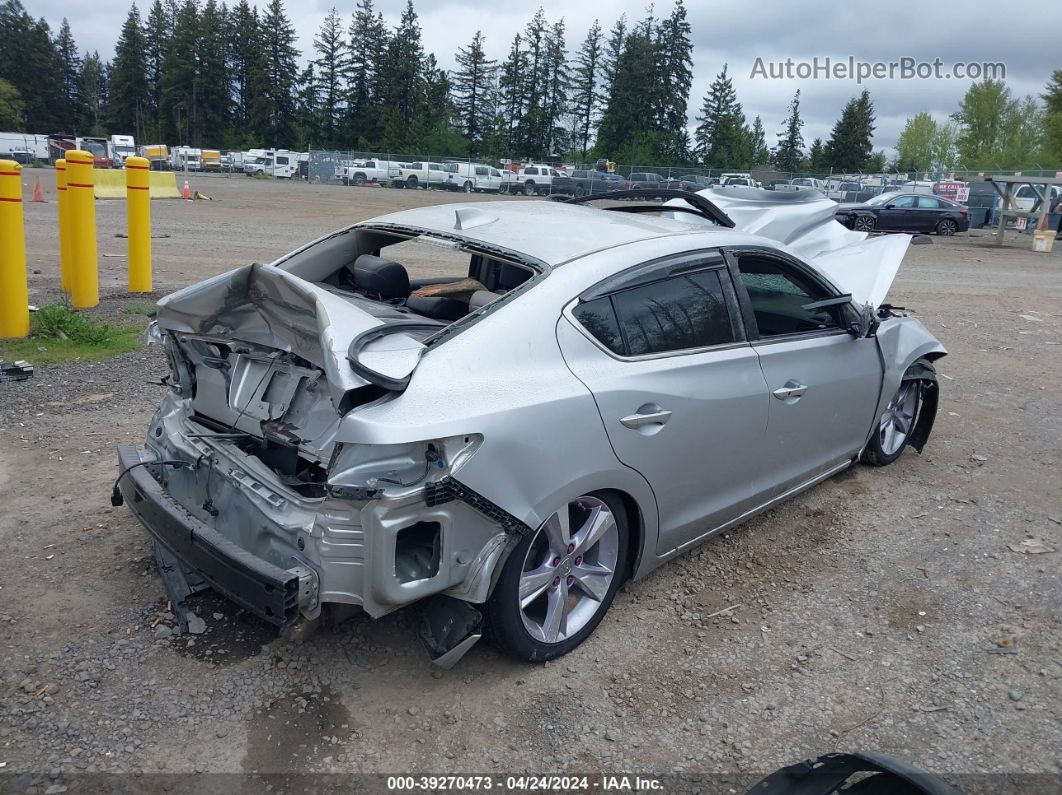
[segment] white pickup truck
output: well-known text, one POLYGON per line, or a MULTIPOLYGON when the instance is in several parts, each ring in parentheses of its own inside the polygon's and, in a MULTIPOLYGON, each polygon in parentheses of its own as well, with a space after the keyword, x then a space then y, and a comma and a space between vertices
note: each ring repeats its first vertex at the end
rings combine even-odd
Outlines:
POLYGON ((435 162, 418 161, 405 165, 400 166, 397 174, 392 173, 391 182, 393 187, 415 189, 419 187, 428 188, 440 188, 446 186, 447 171, 445 165, 435 162))
POLYGON ((343 171, 343 184, 359 186, 368 183, 382 183, 392 179, 405 164, 386 160, 368 159, 370 160, 356 161, 353 165, 345 167, 343 171))
POLYGON ((553 177, 561 176, 553 167, 545 164, 529 164, 520 169, 515 179, 515 184, 509 183, 509 191, 514 193, 521 192, 527 195, 546 195, 550 193, 553 177))

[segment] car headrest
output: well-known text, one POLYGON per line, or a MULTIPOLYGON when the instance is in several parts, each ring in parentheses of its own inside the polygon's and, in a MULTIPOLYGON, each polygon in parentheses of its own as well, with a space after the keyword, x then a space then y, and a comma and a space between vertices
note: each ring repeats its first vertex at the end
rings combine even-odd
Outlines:
POLYGON ((498 293, 493 292, 486 290, 478 290, 473 292, 469 299, 469 310, 473 311, 482 307, 501 297, 498 293))
POLYGON ((408 274, 404 266, 399 263, 369 254, 362 254, 354 260, 353 271, 355 287, 371 295, 378 296, 382 299, 404 298, 410 295, 410 286, 408 274))

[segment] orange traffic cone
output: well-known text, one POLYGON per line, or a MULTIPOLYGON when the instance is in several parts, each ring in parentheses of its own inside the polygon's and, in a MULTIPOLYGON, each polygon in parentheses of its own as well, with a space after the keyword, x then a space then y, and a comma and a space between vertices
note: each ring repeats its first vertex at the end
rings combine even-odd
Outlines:
POLYGON ((183 186, 182 193, 182 197, 187 200, 191 200, 192 197, 188 180, 186 179, 183 186))
POLYGON ((37 177, 36 180, 32 198, 32 202, 39 203, 44 203, 44 199, 39 177, 37 177))

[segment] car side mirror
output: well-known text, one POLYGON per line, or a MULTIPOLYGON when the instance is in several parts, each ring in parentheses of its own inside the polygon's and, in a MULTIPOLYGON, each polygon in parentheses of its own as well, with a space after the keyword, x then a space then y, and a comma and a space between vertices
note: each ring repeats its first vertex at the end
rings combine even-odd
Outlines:
POLYGON ((894 209, 895 207, 894 203, 890 203, 885 205, 884 209, 894 209))
POLYGON ((851 293, 836 296, 802 305, 803 310, 812 311, 824 310, 829 314, 836 324, 857 339, 865 337, 872 333, 874 325, 873 312, 868 304, 861 309, 853 306, 851 293), (857 315, 853 320, 852 314, 857 315))

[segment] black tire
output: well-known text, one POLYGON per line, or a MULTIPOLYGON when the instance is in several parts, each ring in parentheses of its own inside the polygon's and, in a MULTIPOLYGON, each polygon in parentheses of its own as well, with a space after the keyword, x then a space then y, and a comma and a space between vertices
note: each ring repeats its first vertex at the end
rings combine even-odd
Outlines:
POLYGON ((529 196, 535 195, 536 191, 534 182, 529 181, 524 183, 523 191, 524 195, 529 196))
POLYGON ((936 231, 937 235, 944 236, 952 236, 956 234, 958 226, 954 220, 950 218, 944 218, 938 223, 936 231))
POLYGON ((354 177, 353 182, 355 186, 363 186, 366 181, 366 176, 360 173, 356 173, 354 177))
POLYGON ((857 215, 852 222, 852 229, 856 231, 869 232, 873 231, 875 227, 875 218, 871 215, 857 215))
POLYGON ((406 186, 410 189, 417 189, 419 185, 418 179, 414 176, 410 176, 406 181, 406 186))
MULTIPOLYGON (((869 442, 864 450, 861 460, 868 465, 880 467, 888 465, 897 460, 908 446, 912 434, 919 423, 924 406, 925 380, 902 380, 897 392, 886 409, 877 420, 869 442), (917 403, 909 424, 909 429, 905 435, 901 444, 894 450, 889 451, 883 447, 882 430, 883 419, 889 411, 892 404, 905 388, 917 389, 917 403)), ((935 374, 935 367, 927 360, 921 359, 909 368, 908 372, 917 368, 935 374)))
POLYGON ((585 195, 586 191, 584 187, 580 184, 581 185, 576 185, 574 193, 575 197, 581 197, 585 195))
POLYGON ((548 644, 533 638, 525 628, 518 603, 520 580, 526 556, 538 533, 525 536, 511 552, 490 597, 483 607, 485 632, 490 641, 509 655, 528 662, 544 662, 566 654, 581 644, 596 628, 607 612, 625 579, 629 537, 629 522, 623 502, 616 494, 605 491, 585 495, 603 501, 615 517, 619 541, 616 573, 596 612, 579 631, 558 643, 548 644))
POLYGON ((463 185, 463 190, 465 193, 469 193, 473 192, 473 185, 471 181, 466 181, 463 185))

